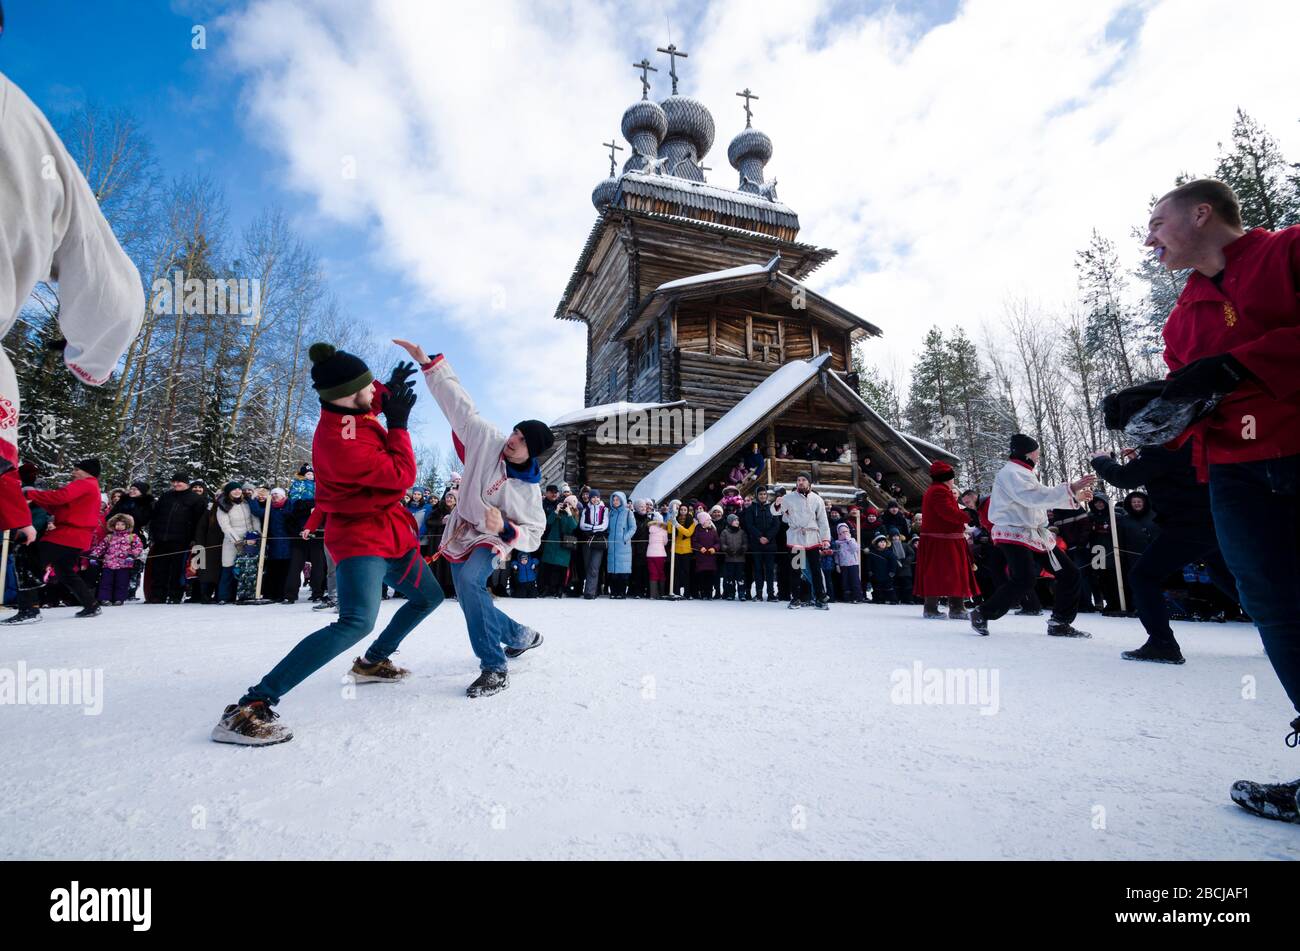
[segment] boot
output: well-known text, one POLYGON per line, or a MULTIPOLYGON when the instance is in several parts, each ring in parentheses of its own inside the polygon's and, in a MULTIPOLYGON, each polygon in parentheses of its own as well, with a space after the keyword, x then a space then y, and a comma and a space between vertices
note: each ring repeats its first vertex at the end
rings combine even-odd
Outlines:
POLYGON ((1235 781, 1230 791, 1231 799, 1242 808, 1253 814, 1264 818, 1293 823, 1300 823, 1300 779, 1288 783, 1265 784, 1244 780, 1235 781))
POLYGON ((388 658, 372 664, 363 657, 359 657, 354 660, 350 673, 354 683, 397 683, 409 676, 410 670, 395 666, 388 658))
POLYGON ((988 623, 981 610, 977 607, 969 614, 969 622, 974 631, 981 636, 989 636, 988 623))
POLYGON ((500 692, 508 687, 508 674, 489 670, 483 671, 480 675, 466 690, 467 697, 474 698, 490 696, 500 692))
POLYGON ((964 598, 958 596, 948 597, 948 618, 958 620, 969 620, 970 615, 966 612, 965 607, 964 598))
POLYGON ((0 622, 0 624, 15 625, 35 623, 41 621, 41 614, 38 608, 20 608, 16 613, 0 622))
POLYGON ((1121 657, 1126 660, 1141 661, 1180 665, 1186 662, 1176 642, 1168 641, 1162 641, 1149 637, 1145 644, 1135 650, 1122 652, 1121 657))
POLYGON ((214 742, 253 746, 272 745, 289 741, 294 736, 287 727, 274 723, 279 717, 264 701, 254 701, 245 705, 230 705, 226 707, 220 720, 211 733, 211 738, 214 742))
POLYGON ((1047 635, 1057 637, 1090 638, 1092 635, 1088 632, 1075 628, 1068 622, 1053 618, 1049 620, 1047 627, 1047 635))
POLYGON ((945 616, 938 609, 939 598, 935 597, 925 597, 923 604, 923 618, 928 619, 941 619, 945 616))
POLYGON ((98 616, 102 614, 101 608, 99 602, 93 602, 73 615, 76 618, 88 618, 98 616))
POLYGON ((527 646, 521 647, 505 647, 504 652, 507 657, 512 659, 518 657, 527 651, 535 648, 539 646, 543 643, 543 636, 538 632, 530 628, 524 628, 532 636, 527 646))

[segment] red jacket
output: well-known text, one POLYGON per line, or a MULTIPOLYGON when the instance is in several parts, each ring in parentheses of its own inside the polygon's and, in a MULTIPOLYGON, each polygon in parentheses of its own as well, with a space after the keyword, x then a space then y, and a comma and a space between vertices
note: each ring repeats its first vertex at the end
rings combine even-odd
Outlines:
POLYGON ((16 467, 10 467, 0 477, 0 530, 20 528, 32 525, 32 520, 30 510, 25 502, 21 488, 21 481, 16 467))
POLYGON ((324 404, 313 438, 312 457, 316 478, 315 511, 327 516, 324 542, 335 562, 354 556, 365 555, 398 558, 417 546, 416 522, 401 503, 403 495, 416 480, 416 464, 410 439, 406 429, 386 430, 373 413, 355 414, 331 404, 324 404))
POLYGON ((947 483, 933 483, 924 493, 922 501, 921 537, 918 544, 913 593, 919 597, 971 597, 978 593, 965 533, 969 520, 947 483))
POLYGON ((1190 438, 1195 439, 1194 461, 1203 481, 1209 464, 1253 461, 1300 454, 1300 291, 1300 225, 1273 232, 1256 228, 1225 247, 1226 264, 1221 289, 1199 272, 1193 272, 1163 328, 1165 362, 1172 372, 1197 359, 1228 352, 1254 375, 1221 402, 1216 411, 1175 441, 1176 447, 1190 438))
POLYGON ((31 490, 26 493, 26 500, 43 508, 50 514, 55 526, 44 533, 41 540, 74 548, 82 552, 90 547, 96 527, 101 525, 101 491, 97 479, 89 477, 75 480, 62 488, 48 491, 31 490))

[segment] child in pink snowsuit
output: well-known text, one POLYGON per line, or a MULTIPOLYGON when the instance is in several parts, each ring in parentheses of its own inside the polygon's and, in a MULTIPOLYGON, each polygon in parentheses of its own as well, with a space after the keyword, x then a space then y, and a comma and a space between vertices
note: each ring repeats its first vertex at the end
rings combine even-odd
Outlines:
POLYGON ((143 549, 142 540, 133 532, 134 524, 131 515, 119 514, 108 521, 109 533, 90 550, 90 558, 100 560, 103 569, 98 590, 98 601, 121 606, 127 597, 132 570, 143 549))

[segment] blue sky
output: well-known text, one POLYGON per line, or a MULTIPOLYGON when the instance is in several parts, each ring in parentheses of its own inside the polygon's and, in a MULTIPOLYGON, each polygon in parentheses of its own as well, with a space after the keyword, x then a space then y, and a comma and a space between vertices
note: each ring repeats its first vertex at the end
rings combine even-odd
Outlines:
MULTIPOLYGON (((667 63, 653 49, 671 39, 692 55, 679 65, 683 93, 702 98, 716 117, 711 182, 735 187, 725 145, 744 123, 736 89, 756 90, 755 123, 776 142, 769 174, 802 219, 802 240, 839 249, 840 255, 810 281, 814 288, 885 329, 867 359, 898 376, 929 325, 995 330, 1007 299, 1033 299, 1049 314, 1067 307, 1074 290, 1073 257, 1095 227, 1137 260, 1128 229, 1143 218, 1147 199, 1184 170, 1207 171, 1239 105, 1265 123, 1293 158, 1300 155, 1291 40, 1300 30, 1300 5, 1288 0, 1093 0, 1079 3, 994 0, 852 3, 845 0, 665 0, 656 4, 587 0, 486 0, 465 6, 409 0, 43 0, 7 0, 0 65, 55 121, 86 100, 133 111, 145 126, 166 175, 203 172, 223 187, 236 230, 267 205, 283 206, 320 257, 342 309, 383 338, 405 334, 447 354, 487 415, 505 427, 527 415, 550 419, 581 405, 585 334, 580 326, 550 317, 595 216, 588 195, 609 168, 601 142, 618 135, 619 116, 641 91, 632 62, 648 55, 659 67, 652 96, 668 94, 667 63), (356 181, 339 181, 341 156, 356 157, 356 181), (195 23, 206 26, 207 50, 190 48, 195 23), (1250 69, 1216 69, 1215 57, 1250 69)), ((446 445, 446 426, 428 400, 416 410, 416 438, 446 445)))

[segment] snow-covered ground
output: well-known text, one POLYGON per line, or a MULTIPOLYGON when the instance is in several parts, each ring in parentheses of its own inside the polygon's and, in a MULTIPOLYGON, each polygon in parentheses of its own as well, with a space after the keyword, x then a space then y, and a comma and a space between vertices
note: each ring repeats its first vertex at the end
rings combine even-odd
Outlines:
POLYGON ((72 705, 0 705, 0 857, 11 858, 1203 858, 1294 858, 1300 854, 1300 828, 1254 819, 1230 803, 1226 792, 1235 778, 1290 779, 1300 774, 1300 756, 1282 743, 1290 713, 1251 626, 1178 624, 1189 663, 1181 668, 1123 662, 1118 653, 1141 642, 1137 621, 1084 616, 1093 641, 1048 639, 1042 618, 1006 618, 983 640, 957 622, 920 620, 917 607, 836 606, 829 612, 787 611, 782 604, 506 601, 509 611, 546 634, 545 646, 513 663, 510 689, 496 697, 469 701, 462 691, 477 673, 458 606, 450 601, 410 637, 396 660, 415 671, 407 684, 347 688, 340 682, 351 657, 341 657, 293 691, 279 708, 297 736, 288 744, 258 750, 212 744, 207 736, 220 711, 323 619, 306 606, 225 607, 127 605, 88 622, 71 619, 72 609, 47 611, 44 623, 0 632, 0 670, 103 669, 102 713, 89 715, 72 705), (982 668, 985 693, 972 703, 896 703, 935 668, 982 668))

